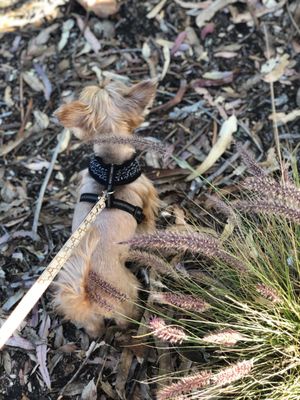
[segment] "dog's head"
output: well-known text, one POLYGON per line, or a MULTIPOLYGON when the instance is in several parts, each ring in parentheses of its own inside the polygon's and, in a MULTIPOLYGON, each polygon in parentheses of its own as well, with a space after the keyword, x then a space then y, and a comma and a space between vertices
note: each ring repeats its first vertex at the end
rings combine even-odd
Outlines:
POLYGON ((120 82, 113 82, 105 83, 101 86, 88 86, 82 90, 79 100, 61 106, 55 113, 61 124, 67 128, 71 128, 75 135, 82 140, 91 140, 95 139, 102 134, 129 134, 143 122, 148 107, 151 106, 155 96, 157 84, 156 80, 145 80, 129 87, 120 82))

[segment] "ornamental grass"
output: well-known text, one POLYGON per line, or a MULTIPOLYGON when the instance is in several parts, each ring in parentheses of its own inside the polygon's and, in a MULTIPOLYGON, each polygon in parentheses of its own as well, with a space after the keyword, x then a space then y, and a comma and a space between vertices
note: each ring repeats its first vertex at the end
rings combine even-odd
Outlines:
POLYGON ((247 154, 244 160, 253 176, 244 181, 242 199, 220 206, 221 198, 215 203, 219 210, 224 209, 227 220, 213 236, 197 232, 162 232, 133 238, 130 242, 135 251, 141 250, 167 257, 171 254, 179 255, 186 272, 180 279, 173 280, 170 272, 171 264, 167 264, 164 274, 162 263, 160 269, 162 288, 160 292, 151 293, 150 298, 152 317, 148 322, 149 334, 161 340, 180 355, 187 348, 197 354, 205 354, 205 361, 192 364, 191 368, 167 377, 167 385, 162 378, 157 379, 157 399, 236 399, 295 400, 300 398, 300 301, 299 297, 300 257, 300 190, 292 181, 283 183, 269 177, 247 154), (222 232, 228 223, 236 225, 224 239, 222 232))

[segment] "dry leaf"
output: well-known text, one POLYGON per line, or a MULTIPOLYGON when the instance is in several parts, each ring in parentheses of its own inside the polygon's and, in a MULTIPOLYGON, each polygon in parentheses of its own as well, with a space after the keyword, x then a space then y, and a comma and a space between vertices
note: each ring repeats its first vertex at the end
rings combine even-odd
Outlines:
POLYGON ((282 1, 277 2, 275 7, 270 8, 263 6, 254 8, 251 12, 247 11, 243 12, 239 12, 236 7, 232 7, 230 11, 232 16, 231 20, 236 24, 248 22, 246 23, 252 23, 253 25, 253 17, 254 15, 257 19, 265 15, 276 12, 278 10, 283 10, 283 7, 287 1, 288 0, 282 0, 282 1))
POLYGON ((34 129, 34 131, 39 132, 37 131, 45 130, 49 125, 49 119, 47 115, 41 111, 39 110, 34 110, 33 112, 35 120, 34 129))
MULTIPOLYGON (((64 131, 60 134, 63 135, 64 135, 63 140, 61 143, 59 153, 60 153, 64 152, 67 148, 71 139, 71 131, 68 129, 64 129, 64 131)), ((58 139, 59 141, 59 138, 58 139)))
POLYGON ((48 19, 56 17, 58 13, 58 7, 64 5, 67 0, 52 0, 51 2, 48 0, 32 0, 31 2, 27 1, 16 9, 9 10, 5 13, 0 15, 0 32, 9 32, 22 27, 28 24, 40 23, 46 16, 48 19))
POLYGON ((284 54, 279 58, 273 58, 269 59, 266 63, 262 65, 261 69, 261 73, 265 75, 261 78, 266 82, 275 82, 279 80, 282 76, 284 74, 285 70, 289 63, 289 56, 288 54, 284 54))
POLYGON ((41 171, 43 168, 48 169, 50 165, 50 162, 42 159, 40 160, 32 161, 32 162, 24 164, 24 167, 32 171, 41 171))
POLYGON ((212 4, 213 1, 211 0, 199 2, 187 2, 183 0, 174 0, 175 2, 183 8, 200 9, 204 9, 208 7, 212 4))
POLYGON ((116 391, 120 397, 121 399, 125 398, 125 386, 127 382, 128 376, 130 369, 130 367, 132 363, 133 355, 132 351, 128 348, 125 347, 123 350, 118 367, 118 373, 116 378, 115 387, 116 391))
POLYGON ((4 97, 4 101, 5 103, 8 107, 12 107, 14 106, 14 102, 11 96, 12 90, 10 86, 7 86, 5 89, 4 97))
POLYGON ((220 131, 219 137, 217 141, 206 158, 201 165, 196 168, 196 171, 191 174, 186 180, 189 181, 202 174, 214 165, 214 164, 221 156, 226 150, 231 143, 233 137, 233 133, 237 131, 237 118, 233 115, 227 119, 223 124, 220 131))
POLYGON ((234 52, 224 51, 220 51, 222 52, 217 52, 213 55, 216 57, 218 57, 228 59, 236 57, 238 54, 234 52))
POLYGON ((149 59, 151 55, 151 51, 150 47, 147 42, 144 42, 142 49, 142 53, 143 57, 145 60, 149 59))
POLYGON ((171 51, 171 55, 174 55, 179 49, 182 43, 183 43, 187 36, 187 32, 185 31, 181 32, 180 32, 176 38, 173 46, 172 47, 171 51))
POLYGON ((39 335, 42 340, 42 344, 37 345, 36 347, 36 351, 37 359, 39 363, 39 370, 45 383, 49 389, 51 388, 51 384, 49 372, 47 366, 47 341, 51 320, 50 322, 50 318, 48 315, 44 315, 42 321, 41 325, 39 329, 39 335))
POLYGON ((36 57, 42 55, 47 49, 46 43, 47 43, 50 37, 50 34, 56 30, 60 25, 61 24, 56 23, 42 30, 41 31, 35 38, 31 39, 28 46, 27 55, 32 57, 36 57))
POLYGON ((90 29, 87 25, 86 27, 85 24, 81 17, 79 15, 75 14, 77 24, 79 28, 83 34, 86 40, 91 47, 95 53, 98 53, 101 48, 101 45, 99 41, 92 31, 90 29))
POLYGON ((163 49, 164 60, 164 64, 160 79, 161 80, 163 80, 165 76, 166 75, 169 68, 171 58, 170 55, 170 51, 168 47, 166 46, 164 46, 163 49))
POLYGON ((269 116, 269 119, 273 121, 278 125, 282 125, 292 121, 300 117, 300 109, 297 109, 287 114, 282 112, 273 114, 269 116))
POLYGON ((24 289, 22 288, 23 289, 19 289, 14 295, 10 296, 7 300, 2 306, 2 310, 6 312, 8 311, 22 298, 24 294, 24 289))
POLYGON ((128 84, 130 81, 129 77, 124 75, 120 75, 109 71, 103 71, 103 73, 102 73, 104 77, 110 80, 114 80, 124 82, 122 83, 128 84))
POLYGON ((22 73, 22 77, 25 82, 30 86, 30 88, 37 92, 40 92, 44 90, 44 87, 40 80, 37 77, 33 71, 27 71, 22 73))
POLYGON ((97 388, 94 382, 94 379, 92 379, 84 388, 81 395, 81 400, 97 400, 97 388))
POLYGON ((12 370, 12 360, 9 354, 9 352, 5 351, 0 355, 2 356, 1 365, 3 365, 5 371, 7 375, 10 375, 12 370))
POLYGON ((6 343, 6 345, 14 347, 17 347, 28 351, 29 350, 34 350, 35 348, 35 346, 28 340, 18 336, 12 336, 6 343))
POLYGON ((185 31, 187 35, 186 38, 185 42, 190 45, 193 49, 198 60, 208 61, 207 52, 204 51, 203 47, 200 42, 198 35, 193 28, 189 26, 190 27, 186 27, 185 31))
POLYGON ((185 230, 187 230, 187 223, 186 223, 184 210, 176 205, 174 205, 173 210, 173 211, 175 218, 175 229, 181 229, 184 227, 185 230))
POLYGON ((61 38, 58 44, 58 51, 60 52, 66 45, 68 41, 70 34, 70 32, 73 27, 75 23, 73 19, 69 19, 63 23, 62 29, 62 33, 61 38))
POLYGON ((213 23, 209 23, 201 30, 201 34, 200 35, 202 40, 204 40, 208 34, 210 34, 214 32, 215 28, 215 24, 213 23))
POLYGON ((225 72, 217 71, 211 71, 213 72, 208 72, 203 75, 203 79, 197 79, 193 81, 192 80, 192 84, 193 88, 202 87, 212 87, 219 86, 230 83, 233 81, 234 77, 234 73, 231 71, 223 71, 225 72))
POLYGON ((17 197, 17 192, 15 187, 12 183, 8 181, 4 181, 3 183, 3 187, 2 187, 0 192, 2 200, 7 203, 10 203, 13 199, 17 197))
POLYGON ((194 87, 195 91, 203 97, 212 107, 216 107, 218 110, 221 116, 225 121, 228 117, 224 108, 216 101, 213 98, 210 94, 208 90, 202 87, 196 87, 198 86, 194 87))
MULTIPOLYGON (((166 46, 171 50, 173 48, 174 44, 173 42, 165 39, 160 38, 156 38, 158 39, 155 39, 155 41, 158 45, 162 47, 166 46)), ((150 47, 148 53, 144 54, 146 55, 143 54, 144 57, 148 55, 148 58, 151 54, 149 53, 150 49, 150 47)), ((148 44, 147 46, 149 47, 148 44)))
POLYGON ((202 27, 203 26, 212 19, 212 18, 217 12, 231 4, 232 4, 238 1, 236 0, 216 0, 212 2, 212 3, 209 7, 199 13, 196 19, 196 23, 198 27, 202 27))
POLYGON ((158 15, 160 11, 161 11, 165 4, 167 0, 161 0, 146 16, 148 19, 152 19, 156 17, 157 13, 158 15))
POLYGON ((221 80, 225 82, 231 81, 233 76, 233 72, 231 71, 210 71, 212 72, 207 72, 203 74, 203 78, 213 80, 221 80))
POLYGON ((260 166, 268 171, 268 173, 272 172, 277 171, 280 169, 279 163, 277 157, 277 152, 275 148, 276 147, 271 147, 267 152, 267 157, 265 161, 261 162, 260 161, 260 166))
POLYGON ((76 0, 88 11, 92 11, 99 17, 103 17, 105 18, 109 16, 118 12, 119 8, 119 4, 117 0, 76 0))

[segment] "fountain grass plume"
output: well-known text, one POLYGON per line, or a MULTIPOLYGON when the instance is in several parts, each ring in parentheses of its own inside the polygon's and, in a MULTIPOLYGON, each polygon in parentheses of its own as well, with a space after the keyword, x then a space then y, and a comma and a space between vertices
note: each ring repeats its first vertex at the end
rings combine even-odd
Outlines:
POLYGON ((180 344, 189 338, 182 328, 169 325, 167 325, 163 319, 158 317, 153 317, 149 322, 149 327, 153 335, 162 341, 171 343, 172 344, 180 344))
POLYGON ((242 261, 222 249, 220 241, 209 235, 195 232, 189 233, 185 233, 170 231, 158 231, 153 234, 145 235, 139 235, 131 239, 126 242, 122 242, 130 245, 135 248, 143 248, 165 250, 168 252, 188 251, 194 254, 200 254, 209 258, 217 259, 230 265, 239 272, 246 273, 247 269, 242 261))
POLYGON ((152 293, 151 296, 152 300, 157 302, 161 304, 167 304, 181 309, 186 310, 194 311, 200 313, 207 311, 210 307, 210 305, 202 299, 190 295, 184 294, 178 294, 167 292, 161 292, 159 293, 152 293))
POLYGON ((150 253, 146 251, 135 250, 131 249, 128 256, 127 260, 135 263, 142 266, 146 267, 151 268, 159 273, 163 275, 175 275, 176 273, 172 265, 165 261, 160 257, 154 254, 150 253))

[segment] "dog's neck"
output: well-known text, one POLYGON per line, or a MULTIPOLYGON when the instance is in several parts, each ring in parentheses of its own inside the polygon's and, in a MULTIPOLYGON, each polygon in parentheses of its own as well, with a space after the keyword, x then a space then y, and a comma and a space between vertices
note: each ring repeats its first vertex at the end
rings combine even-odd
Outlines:
POLYGON ((119 165, 132 158, 136 150, 131 145, 115 144, 94 144, 94 151, 95 155, 100 157, 105 163, 110 164, 115 164, 119 165))

